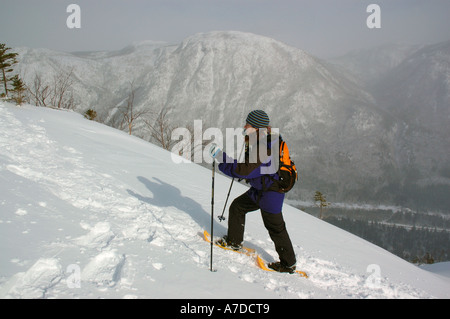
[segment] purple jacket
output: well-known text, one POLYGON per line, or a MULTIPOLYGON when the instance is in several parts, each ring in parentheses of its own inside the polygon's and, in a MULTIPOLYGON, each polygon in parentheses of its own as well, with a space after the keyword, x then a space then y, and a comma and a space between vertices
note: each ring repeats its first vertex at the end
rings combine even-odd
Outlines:
MULTIPOLYGON (((219 170, 228 176, 235 178, 246 179, 252 187, 246 192, 252 200, 259 205, 261 210, 271 213, 281 213, 285 195, 285 194, 274 190, 271 187, 273 183, 273 179, 278 180, 278 175, 276 172, 271 174, 267 172, 267 168, 271 166, 272 159, 271 152, 271 144, 270 142, 266 144, 261 144, 267 147, 268 151, 268 157, 265 159, 260 159, 259 153, 256 157, 256 161, 250 162, 249 160, 250 156, 248 151, 246 151, 245 162, 239 164, 238 161, 227 156, 224 151, 222 161, 219 165, 219 170)), ((257 148, 255 146, 253 151, 257 152, 257 148)))

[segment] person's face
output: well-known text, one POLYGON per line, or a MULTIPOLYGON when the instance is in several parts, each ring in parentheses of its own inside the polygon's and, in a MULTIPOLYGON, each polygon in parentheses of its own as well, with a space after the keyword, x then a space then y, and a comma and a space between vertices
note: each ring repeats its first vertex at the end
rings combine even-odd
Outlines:
POLYGON ((246 125, 244 127, 244 135, 248 136, 256 132, 258 130, 250 125, 251 124, 246 123, 246 125))

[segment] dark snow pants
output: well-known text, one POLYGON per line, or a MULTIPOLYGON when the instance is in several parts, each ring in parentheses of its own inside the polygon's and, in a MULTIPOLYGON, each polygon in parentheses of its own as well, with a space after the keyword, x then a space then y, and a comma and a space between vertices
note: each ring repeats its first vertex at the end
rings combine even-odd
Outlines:
MULTIPOLYGON (((280 258, 280 262, 286 266, 291 266, 296 264, 296 260, 294 250, 286 228, 282 213, 275 214, 266 212, 261 209, 261 213, 264 224, 269 233, 270 237, 275 244, 275 248, 280 258)), ((245 218, 247 213, 253 211, 260 209, 260 207, 245 193, 244 193, 233 201, 229 209, 228 234, 228 240, 237 244, 241 244, 243 241, 245 226, 245 218)))

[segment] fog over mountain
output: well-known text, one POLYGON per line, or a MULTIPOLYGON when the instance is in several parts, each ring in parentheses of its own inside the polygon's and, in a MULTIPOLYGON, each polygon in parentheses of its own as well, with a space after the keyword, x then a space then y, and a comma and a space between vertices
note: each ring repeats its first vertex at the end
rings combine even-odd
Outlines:
POLYGON ((388 45, 378 49, 355 52, 335 60, 339 64, 351 71, 352 75, 365 83, 365 89, 372 94, 376 101, 377 107, 388 114, 396 123, 396 132, 394 141, 395 149, 394 156, 398 166, 401 170, 399 181, 405 189, 405 196, 403 200, 408 201, 407 197, 416 197, 420 202, 432 205, 439 203, 442 208, 449 203, 442 202, 449 192, 450 162, 449 154, 450 144, 450 129, 448 125, 450 117, 450 41, 433 45, 423 46, 388 45), (366 67, 361 61, 367 62, 366 67))
MULTIPOLYGON (((450 189, 449 132, 448 126, 449 114, 450 61, 449 42, 420 48, 384 48, 385 55, 372 55, 371 63, 367 66, 368 53, 363 51, 332 61, 323 61, 302 50, 288 46, 276 40, 248 33, 234 32, 211 32, 190 37, 179 44, 148 42, 138 43, 116 52, 87 52, 70 54, 41 49, 18 48, 20 72, 27 83, 32 83, 36 72, 46 79, 50 79, 61 70, 73 70, 73 94, 77 111, 83 112, 90 108, 95 109, 102 121, 112 125, 119 113, 118 109, 127 103, 131 90, 135 89, 134 104, 136 110, 148 109, 156 113, 166 107, 171 122, 178 126, 192 126, 194 120, 203 120, 203 127, 234 128, 242 127, 248 112, 254 109, 263 109, 270 115, 272 126, 278 128, 287 142, 299 170, 300 180, 289 196, 296 199, 312 200, 312 193, 320 189, 329 200, 403 204, 428 209, 447 209, 449 203, 443 202, 450 189)), ((132 133, 150 140, 148 131, 139 122, 132 133)))

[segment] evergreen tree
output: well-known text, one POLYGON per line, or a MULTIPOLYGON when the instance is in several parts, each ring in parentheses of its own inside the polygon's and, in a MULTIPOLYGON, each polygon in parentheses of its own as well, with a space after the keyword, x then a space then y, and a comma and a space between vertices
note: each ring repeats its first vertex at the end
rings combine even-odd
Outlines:
POLYGON ((323 209, 329 206, 332 203, 327 202, 325 197, 320 191, 316 191, 314 198, 314 200, 316 204, 320 209, 320 219, 323 219, 323 209), (317 203, 318 201, 318 205, 317 203))
POLYGON ((89 109, 84 113, 84 117, 90 120, 95 120, 97 116, 97 112, 96 111, 92 109, 89 109))
POLYGON ((12 90, 14 97, 13 95, 13 100, 15 101, 17 105, 22 105, 25 101, 25 96, 24 94, 26 90, 26 87, 22 80, 20 79, 18 75, 15 75, 12 79, 12 84, 13 88, 12 90))
POLYGON ((1 75, 0 79, 3 83, 4 87, 4 94, 7 98, 8 96, 8 82, 13 79, 9 77, 8 78, 8 73, 12 72, 13 70, 12 66, 17 63, 16 57, 19 53, 7 52, 12 49, 11 48, 7 48, 5 44, 1 43, 0 44, 0 65, 1 75))

